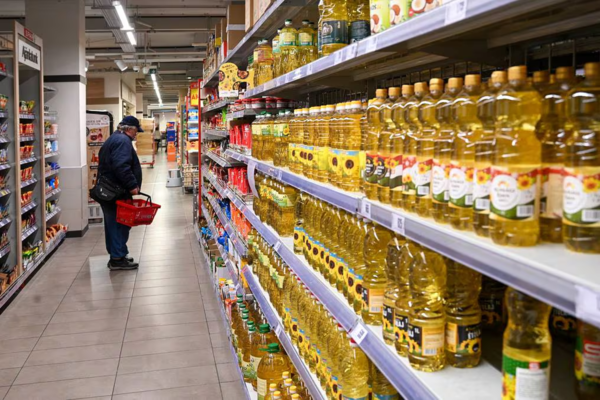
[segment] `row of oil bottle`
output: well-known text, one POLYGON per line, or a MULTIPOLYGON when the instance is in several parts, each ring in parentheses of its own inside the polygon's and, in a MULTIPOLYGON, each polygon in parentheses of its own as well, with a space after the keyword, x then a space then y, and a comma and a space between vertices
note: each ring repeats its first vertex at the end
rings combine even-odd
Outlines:
MULTIPOLYGON (((482 349, 482 330, 504 330, 503 359, 503 399, 548 400, 551 356, 551 336, 548 324, 551 315, 553 333, 562 336, 576 335, 575 367, 576 391, 579 399, 594 399, 600 397, 600 330, 575 319, 525 294, 501 284, 419 245, 379 226, 312 199, 313 207, 328 208, 332 218, 315 211, 305 213, 303 238, 295 241, 294 251, 303 252, 310 264, 347 298, 368 324, 383 326, 384 341, 394 345, 399 356, 408 357, 411 366, 419 371, 438 371, 448 365, 458 368, 470 368, 479 365, 482 349), (323 230, 319 241, 309 233, 323 230), (518 387, 528 387, 527 393, 519 393, 518 387), (327 226, 338 226, 338 230, 327 230, 327 226), (319 220, 321 230, 313 224, 319 220)), ((248 260, 283 321, 285 328, 311 370, 316 373, 329 396, 337 379, 347 372, 335 362, 339 336, 344 337, 343 329, 326 309, 262 237, 254 230, 249 237, 248 260)), ((362 398, 370 385, 359 373, 350 382, 342 378, 340 390, 345 398, 362 398)), ((380 373, 376 387, 378 395, 393 396, 394 389, 380 373)), ((373 391, 374 379, 371 373, 371 387, 373 391)), ((367 370, 367 360, 362 369, 367 370)))
POLYGON ((434 219, 460 230, 474 230, 479 236, 490 236, 496 244, 531 247, 541 241, 564 243, 570 250, 600 254, 600 150, 598 143, 600 118, 595 110, 600 102, 600 63, 587 63, 585 67, 585 79, 578 85, 572 67, 558 68, 553 77, 544 72, 535 73, 531 84, 524 66, 511 67, 507 72, 495 71, 486 85, 482 84, 480 75, 467 75, 464 82, 462 78, 450 78, 447 84, 437 78, 400 88, 378 89, 376 98, 369 101, 367 109, 360 101, 295 110, 293 116, 283 114, 274 119, 259 117, 253 124, 253 155, 321 182, 328 181, 344 190, 364 192, 368 198, 434 219), (273 124, 291 133, 287 136, 270 134, 273 124))

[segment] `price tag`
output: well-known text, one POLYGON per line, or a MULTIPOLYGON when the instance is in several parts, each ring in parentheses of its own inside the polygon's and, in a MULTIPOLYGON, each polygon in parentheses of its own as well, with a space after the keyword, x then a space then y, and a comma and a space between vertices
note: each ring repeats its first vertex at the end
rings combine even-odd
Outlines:
POLYGON ((281 325, 282 324, 277 324, 277 326, 275 328, 275 333, 277 337, 280 337, 281 335, 282 330, 281 325))
POLYGON ((600 295, 596 292, 590 289, 581 286, 577 286, 576 309, 576 317, 591 323, 600 324, 600 295))
POLYGON ((403 236, 405 236, 405 220, 404 216, 395 214, 393 216, 393 220, 392 229, 403 236))
POLYGON ((255 180, 255 176, 256 162, 253 160, 249 160, 248 163, 247 173, 247 177, 250 188, 252 192, 255 197, 259 197, 259 195, 256 186, 255 180))
POLYGON ((337 65, 344 61, 344 52, 343 50, 339 50, 334 53, 334 65, 337 65))
POLYGON ((452 24, 462 20, 466 17, 467 4, 467 0, 455 0, 446 5, 445 14, 445 25, 452 24))
POLYGON ((368 332, 366 328, 361 324, 359 323, 349 334, 352 339, 359 345, 364 339, 367 336, 368 332))
POLYGON ((378 36, 370 36, 370 37, 366 39, 366 46, 365 53, 371 53, 376 51, 377 50, 378 36))
POLYGON ((281 247, 282 243, 281 241, 278 241, 276 244, 275 242, 274 249, 277 253, 281 247))
POLYGON ((306 76, 312 75, 313 71, 313 68, 312 63, 311 63, 306 66, 306 76))
POLYGON ((346 62, 351 60, 355 58, 357 54, 358 49, 358 45, 355 43, 345 48, 344 50, 346 57, 345 55, 345 60, 346 62))
POLYGON ((298 79, 302 78, 302 70, 303 69, 299 68, 297 69, 296 69, 292 77, 292 81, 298 80, 298 79))
POLYGON ((361 202, 361 214, 366 217, 370 219, 371 219, 371 203, 367 201, 369 200, 363 199, 361 202))

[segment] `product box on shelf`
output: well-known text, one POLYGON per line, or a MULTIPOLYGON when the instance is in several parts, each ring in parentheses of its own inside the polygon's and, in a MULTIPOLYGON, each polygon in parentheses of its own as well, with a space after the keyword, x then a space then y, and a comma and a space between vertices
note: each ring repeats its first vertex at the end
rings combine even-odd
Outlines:
POLYGON ((243 3, 245 3, 245 30, 246 32, 250 30, 253 26, 255 21, 254 18, 254 5, 255 1, 253 0, 247 0, 243 3))
POLYGON ((227 46, 229 50, 234 49, 239 43, 243 38, 245 34, 245 6, 240 4, 232 4, 227 7, 227 19, 226 30, 227 46))

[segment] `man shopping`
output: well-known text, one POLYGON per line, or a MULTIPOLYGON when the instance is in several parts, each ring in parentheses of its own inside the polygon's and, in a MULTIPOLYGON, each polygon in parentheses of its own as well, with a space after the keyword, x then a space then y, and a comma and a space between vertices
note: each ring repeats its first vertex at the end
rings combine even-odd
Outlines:
MULTIPOLYGON (((99 154, 98 176, 105 178, 126 190, 125 198, 129 198, 139 193, 142 183, 142 172, 140 162, 132 143, 138 132, 143 132, 138 119, 132 116, 126 116, 119 124, 116 131, 109 137, 101 148, 99 154)), ((106 248, 110 256, 108 268, 112 270, 128 270, 135 269, 139 266, 128 254, 127 242, 129 237, 130 227, 118 223, 116 218, 117 210, 116 200, 111 202, 101 202, 104 218, 106 248)))

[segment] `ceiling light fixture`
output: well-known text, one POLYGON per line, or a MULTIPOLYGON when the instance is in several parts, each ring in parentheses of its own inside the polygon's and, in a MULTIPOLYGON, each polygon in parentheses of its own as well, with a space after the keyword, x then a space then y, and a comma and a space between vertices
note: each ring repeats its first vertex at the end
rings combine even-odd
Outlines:
POLYGON ((135 46, 137 45, 137 41, 133 31, 128 31, 127 34, 127 36, 131 45, 135 46))
POLYGON ((156 82, 156 75, 155 74, 151 74, 152 81, 155 82, 156 82))
POLYGON ((121 30, 129 30, 127 31, 133 30, 133 29, 129 23, 126 13, 120 1, 113 1, 112 5, 114 6, 118 16, 121 21, 122 26, 121 30))
POLYGON ((115 63, 121 71, 125 71, 128 68, 126 64, 121 60, 114 60, 115 63))

